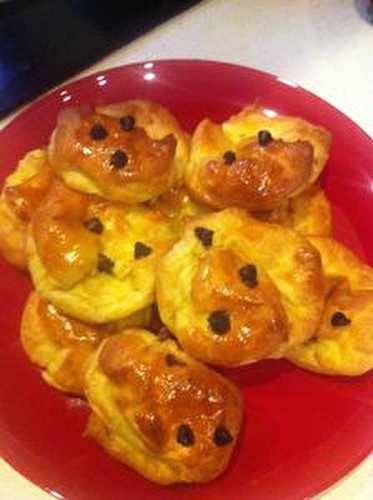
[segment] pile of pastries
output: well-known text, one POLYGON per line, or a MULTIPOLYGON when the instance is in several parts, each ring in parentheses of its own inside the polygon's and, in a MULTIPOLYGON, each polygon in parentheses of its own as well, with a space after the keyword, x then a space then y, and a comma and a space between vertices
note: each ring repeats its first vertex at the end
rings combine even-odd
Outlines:
POLYGON ((328 375, 360 375, 373 368, 373 270, 331 237, 332 222, 330 205, 318 181, 329 154, 331 133, 300 118, 276 115, 256 106, 248 106, 221 124, 204 118, 190 136, 166 108, 155 102, 134 100, 91 109, 77 108, 61 110, 48 145, 28 153, 5 182, 0 199, 0 250, 10 263, 29 272, 35 287, 24 308, 21 329, 21 343, 30 360, 41 368, 44 380, 59 390, 86 398, 91 409, 87 431, 107 452, 156 483, 207 482, 224 472, 238 438, 244 407, 237 387, 213 368, 247 365, 265 359, 286 358, 302 368, 328 375))

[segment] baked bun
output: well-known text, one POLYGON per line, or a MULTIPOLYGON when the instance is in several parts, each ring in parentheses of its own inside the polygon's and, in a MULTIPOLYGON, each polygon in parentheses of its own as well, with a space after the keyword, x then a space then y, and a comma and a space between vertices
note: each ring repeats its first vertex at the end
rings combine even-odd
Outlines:
POLYGON ((331 236, 332 230, 332 213, 330 203, 323 191, 316 183, 297 196, 288 200, 283 206, 268 212, 256 212, 251 214, 260 220, 277 223, 291 228, 304 235, 311 236, 321 236, 326 237, 331 236))
POLYGON ((225 132, 223 125, 218 125, 206 118, 198 125, 192 138, 191 157, 185 172, 185 183, 194 198, 215 208, 221 208, 235 206, 245 208, 249 210, 270 210, 279 207, 290 197, 295 195, 304 189, 308 182, 312 173, 313 153, 313 148, 308 142, 300 141, 289 143, 282 140, 271 140, 265 145, 261 145, 255 136, 244 139, 236 144, 225 132))
POLYGON ((70 188, 98 195, 106 199, 131 204, 145 201, 158 196, 180 182, 183 166, 188 157, 189 151, 188 138, 174 117, 161 105, 146 101, 129 101, 125 103, 98 108, 95 112, 89 112, 82 109, 64 109, 60 114, 49 147, 49 156, 52 166, 70 188))
POLYGON ((48 189, 52 178, 52 171, 49 166, 47 160, 47 154, 45 150, 38 149, 30 152, 20 161, 15 171, 6 178, 0 198, 0 251, 5 258, 12 264, 21 269, 27 269, 26 240, 27 228, 31 215, 38 206, 48 189))
POLYGON ((298 141, 304 141, 310 144, 313 150, 313 155, 312 172, 309 178, 309 184, 314 183, 320 175, 327 161, 331 144, 331 133, 321 126, 317 126, 301 118, 292 116, 278 115, 268 111, 258 106, 252 105, 246 107, 240 112, 232 117, 222 125, 225 134, 236 144, 248 138, 256 138, 261 131, 268 131, 274 140, 281 140, 287 143, 295 143, 298 141))
POLYGON ((146 100, 135 99, 108 105, 96 107, 96 112, 100 114, 110 116, 117 119, 125 117, 133 117, 137 126, 143 128, 151 139, 160 140, 170 134, 172 134, 176 140, 176 149, 174 163, 177 173, 178 182, 182 180, 183 172, 186 164, 189 159, 190 149, 190 137, 188 133, 184 131, 177 119, 173 116, 169 110, 157 102, 146 100))
POLYGON ((296 347, 287 353, 286 357, 298 366, 323 374, 336 375, 361 375, 373 368, 373 269, 365 264, 341 244, 331 238, 310 238, 312 243, 320 252, 324 269, 329 282, 329 291, 320 326, 314 337, 306 343, 296 347))
POLYGON ((217 208, 236 206, 252 210, 272 210, 281 206, 285 201, 301 192, 312 184, 319 176, 326 162, 330 145, 330 134, 324 129, 313 125, 299 118, 284 116, 269 117, 263 109, 251 105, 219 126, 208 119, 203 120, 197 127, 192 138, 191 157, 185 172, 185 182, 194 198, 217 208))
POLYGON ((110 454, 133 468, 148 479, 161 484, 188 482, 207 482, 218 476, 225 470, 236 442, 242 418, 242 402, 238 389, 224 377, 191 358, 171 340, 161 341, 147 330, 131 329, 105 340, 94 357, 87 372, 85 388, 87 398, 93 411, 88 426, 88 433, 110 454))
POLYGON ((292 230, 278 225, 259 222, 240 209, 227 209, 194 220, 185 232, 184 236, 162 259, 159 265, 157 277, 157 298, 160 315, 166 326, 173 332, 184 349, 192 356, 215 365, 232 366, 247 364, 267 357, 280 357, 290 346, 298 344, 311 337, 319 323, 324 301, 324 280, 319 252, 300 235, 292 230))
POLYGON ((31 361, 43 369, 42 376, 46 382, 59 390, 80 396, 84 396, 83 384, 85 373, 89 360, 103 339, 125 327, 132 326, 145 326, 150 319, 150 309, 146 309, 134 314, 124 321, 102 325, 90 325, 68 317, 61 313, 51 304, 44 301, 37 293, 33 292, 29 296, 23 313, 21 325, 21 340, 23 348, 31 361))
POLYGON ((175 238, 166 219, 160 213, 141 206, 128 206, 116 204, 71 190, 59 181, 55 181, 46 197, 33 216, 29 234, 28 245, 29 267, 36 289, 41 296, 63 312, 77 319, 91 323, 103 323, 120 320, 150 305, 154 299, 155 268, 160 257, 173 243, 175 238))

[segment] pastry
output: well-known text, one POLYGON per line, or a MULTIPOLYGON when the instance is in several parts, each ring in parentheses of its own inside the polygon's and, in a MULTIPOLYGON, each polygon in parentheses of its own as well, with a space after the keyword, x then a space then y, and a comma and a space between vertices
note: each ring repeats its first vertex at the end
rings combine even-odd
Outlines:
POLYGON ((61 111, 49 145, 49 157, 51 165, 69 187, 84 192, 98 195, 108 200, 132 204, 142 202, 156 197, 180 182, 183 166, 189 155, 189 139, 176 120, 167 110, 160 105, 149 101, 129 101, 124 103, 98 108, 94 111, 72 108, 61 111))
POLYGON ((233 366, 246 364, 270 357, 280 357, 289 347, 300 343, 311 337, 319 323, 324 301, 325 286, 319 253, 306 239, 294 231, 277 225, 257 221, 240 209, 227 209, 220 212, 206 215, 195 220, 189 225, 182 238, 160 261, 157 277, 157 300, 161 319, 189 354, 203 361, 222 366, 233 366))
POLYGON ((283 206, 272 211, 262 212, 253 212, 252 215, 260 220, 277 223, 292 228, 302 234, 309 236, 322 236, 326 237, 331 236, 332 230, 332 213, 330 204, 323 190, 317 184, 316 183, 297 196, 286 201, 283 206))
POLYGON ((129 329, 104 341, 91 362, 86 375, 85 392, 93 413, 89 421, 87 432, 111 455, 133 468, 148 479, 161 484, 185 482, 207 482, 221 474, 227 466, 239 433, 242 417, 242 402, 238 389, 225 378, 192 358, 184 352, 171 340, 162 341, 148 331, 137 329, 129 329))
POLYGON ((324 269, 329 282, 329 288, 325 306, 320 326, 314 336, 307 342, 296 347, 286 354, 287 358, 300 367, 323 374, 356 376, 365 373, 373 368, 373 269, 364 263, 341 244, 331 238, 311 238, 311 242, 320 252, 324 269))
MULTIPOLYGON (((304 141, 312 145, 313 153, 312 173, 309 179, 309 185, 314 183, 318 178, 323 170, 329 156, 329 152, 331 144, 331 133, 322 127, 311 123, 299 117, 281 115, 271 112, 270 113, 265 109, 255 105, 249 105, 237 114, 233 116, 223 124, 224 133, 236 144, 249 137, 259 137, 260 131, 267 131, 274 140, 282 140, 288 143, 293 143, 297 141, 304 141)), ((265 138, 269 138, 267 134, 262 134, 265 138)))
POLYGON ((181 188, 174 188, 155 199, 147 203, 149 207, 154 210, 160 211, 164 216, 168 218, 176 234, 181 235, 187 223, 194 218, 198 216, 203 215, 212 211, 210 207, 194 201, 188 193, 184 186, 181 188))
POLYGON ((329 149, 330 137, 327 131, 297 118, 287 117, 268 118, 262 110, 252 107, 248 107, 222 124, 217 124, 208 119, 203 120, 197 127, 192 138, 190 160, 185 171, 185 182, 192 196, 197 200, 215 208, 222 208, 235 206, 254 211, 267 211, 281 207, 285 202, 303 191, 317 179, 326 161, 329 149))
POLYGON ((134 326, 145 326, 150 318, 150 309, 140 311, 128 318, 126 322, 120 322, 102 325, 90 325, 68 317, 61 313, 52 304, 45 302, 37 293, 32 292, 28 299, 23 313, 21 325, 21 341, 24 349, 31 361, 43 369, 42 374, 44 380, 55 388, 75 395, 84 396, 83 383, 86 369, 90 358, 104 338, 117 332, 125 327, 134 326))
POLYGON ((26 239, 28 223, 33 212, 38 206, 49 187, 52 177, 52 172, 48 164, 46 150, 38 149, 30 152, 20 161, 15 171, 7 177, 0 198, 0 251, 5 258, 12 264, 21 269, 27 269, 26 239))
POLYGON ((32 218, 27 246, 30 272, 36 289, 41 296, 63 312, 77 319, 91 323, 105 323, 122 319, 150 305, 154 301, 155 269, 160 256, 168 250, 175 238, 167 220, 160 213, 141 206, 116 204, 69 189, 59 181, 55 181, 46 197, 36 211, 32 218))

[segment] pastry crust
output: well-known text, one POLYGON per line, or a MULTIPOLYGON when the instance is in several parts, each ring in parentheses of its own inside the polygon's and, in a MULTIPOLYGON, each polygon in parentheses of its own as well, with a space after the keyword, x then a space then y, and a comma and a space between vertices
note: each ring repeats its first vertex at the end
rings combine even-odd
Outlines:
POLYGON ((184 187, 172 189, 165 193, 153 201, 147 202, 150 209, 160 211, 164 216, 168 218, 175 232, 180 238, 187 223, 197 217, 211 212, 213 210, 206 205, 194 201, 184 187))
POLYGON ((65 109, 59 115, 56 129, 52 135, 49 147, 49 156, 52 166, 68 186, 77 190, 98 195, 109 200, 132 204, 146 201, 158 196, 180 182, 183 168, 189 154, 189 144, 188 137, 176 120, 167 110, 157 103, 139 100, 126 102, 97 108, 95 112, 89 112, 82 109, 65 109))
POLYGON ((242 418, 242 401, 238 389, 224 377, 191 358, 171 340, 161 341, 151 333, 141 329, 131 329, 105 340, 93 359, 87 372, 85 388, 87 397, 93 412, 87 428, 88 433, 114 457, 132 467, 149 480, 162 484, 185 482, 207 482, 221 474, 227 466, 238 436, 242 418))
POLYGON ((181 182, 185 166, 189 159, 190 149, 190 136, 181 126, 175 116, 166 108, 156 101, 135 99, 103 106, 98 106, 95 108, 97 113, 113 117, 117 119, 129 115, 134 117, 137 124, 146 131, 151 138, 159 140, 170 134, 174 136, 177 142, 175 157, 175 161, 177 184, 181 182))
POLYGON ((254 212, 252 215, 260 220, 277 223, 291 228, 306 236, 320 236, 327 237, 331 236, 332 230, 332 212, 330 204, 326 196, 321 187, 315 184, 297 196, 289 200, 281 207, 275 210, 268 212, 254 212))
POLYGON ((324 301, 325 284, 318 251, 299 234, 281 226, 259 222, 240 209, 226 209, 194 220, 181 239, 162 259, 159 265, 157 279, 157 300, 162 321, 173 332, 184 349, 198 359, 220 366, 233 366, 251 363, 263 358, 279 357, 291 346, 301 343, 312 336, 319 323, 324 301), (210 241, 201 241, 197 234, 210 235, 210 241))
POLYGON ((27 266, 26 239, 28 225, 31 215, 40 203, 47 191, 52 179, 52 172, 48 164, 46 151, 41 149, 37 149, 28 153, 19 163, 15 171, 6 178, 0 197, 0 251, 6 260, 18 268, 25 270, 27 266))
POLYGON ((190 160, 185 171, 185 182, 191 194, 198 200, 215 208, 222 208, 235 206, 254 211, 265 211, 277 209, 289 200, 311 186, 318 178, 327 160, 330 146, 331 136, 326 130, 296 117, 284 116, 269 117, 264 109, 254 106, 248 106, 240 112, 221 124, 217 124, 208 119, 203 120, 196 128, 192 139, 190 160))
POLYGON ((313 184, 319 177, 327 161, 331 144, 331 136, 330 132, 321 126, 313 124, 301 118, 292 116, 268 114, 264 108, 254 105, 250 105, 242 109, 238 114, 233 116, 223 124, 224 133, 230 137, 233 142, 238 143, 243 139, 247 137, 255 137, 259 131, 264 130, 269 131, 274 139, 282 140, 286 142, 305 141, 312 145, 313 151, 313 157, 312 172, 307 185, 313 184))
POLYGON ((315 335, 310 341, 291 350, 286 356, 290 361, 303 368, 323 374, 356 376, 373 369, 373 270, 359 259, 341 244, 331 238, 311 238, 312 244, 319 249, 326 275, 329 280, 329 290, 320 326, 315 335))
POLYGON ((33 217, 28 240, 29 269, 36 289, 41 296, 66 314, 89 323, 103 323, 120 320, 148 306, 154 301, 155 271, 158 260, 174 242, 175 238, 167 220, 159 213, 142 206, 128 206, 116 204, 68 189, 60 181, 56 181, 33 217))
POLYGON ((103 339, 117 332, 125 327, 134 326, 146 326, 150 318, 150 309, 143 310, 128 318, 126 322, 120 322, 102 325, 90 325, 71 318, 64 315, 51 304, 44 301, 36 292, 31 292, 24 309, 21 325, 21 340, 23 348, 31 361, 43 369, 42 374, 43 379, 58 390, 84 397, 84 390, 83 385, 85 373, 90 359, 103 339))
POLYGON ((218 125, 206 119, 197 126, 192 139, 191 157, 185 173, 185 182, 192 195, 198 200, 215 208, 222 208, 236 206, 252 210, 271 210, 283 204, 288 198, 297 194, 307 185, 312 171, 313 149, 309 142, 299 141, 287 143, 282 140, 271 141, 266 147, 262 147, 257 141, 256 137, 249 137, 236 144, 226 133, 223 125, 218 125), (233 155, 231 160, 224 157, 229 154, 233 155))

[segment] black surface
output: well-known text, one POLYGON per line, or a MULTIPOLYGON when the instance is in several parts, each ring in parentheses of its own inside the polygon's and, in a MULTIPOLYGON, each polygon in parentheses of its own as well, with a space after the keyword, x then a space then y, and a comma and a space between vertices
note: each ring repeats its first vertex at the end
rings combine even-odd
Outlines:
POLYGON ((17 0, 0 4, 0 117, 4 116, 19 105, 35 97, 51 87, 63 81, 117 48, 123 46, 148 30, 198 2, 198 0, 100 0, 17 0))

